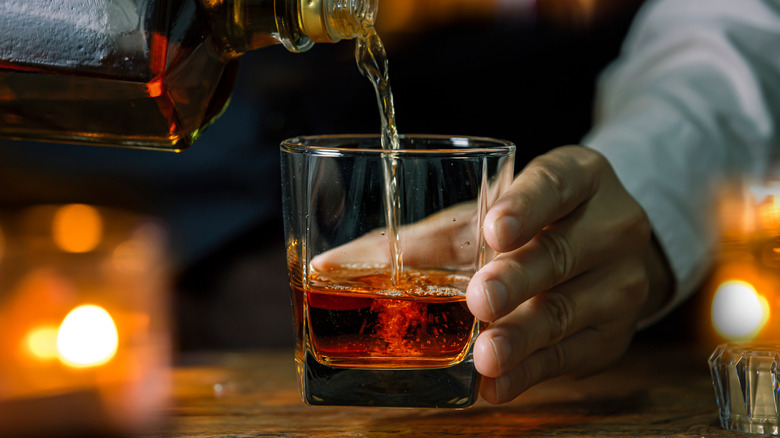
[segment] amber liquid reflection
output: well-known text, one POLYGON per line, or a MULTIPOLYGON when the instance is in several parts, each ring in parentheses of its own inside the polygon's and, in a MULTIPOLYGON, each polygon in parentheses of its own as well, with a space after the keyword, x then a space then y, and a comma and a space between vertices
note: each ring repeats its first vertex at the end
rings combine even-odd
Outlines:
POLYGON ((475 325, 475 319, 468 310, 465 301, 465 289, 470 277, 451 272, 438 270, 403 271, 400 284, 393 283, 389 269, 366 269, 342 268, 324 274, 315 272, 310 275, 308 288, 304 291, 300 281, 293 281, 294 300, 305 305, 305 312, 296 312, 295 326, 302 326, 300 318, 305 317, 315 356, 319 362, 334 366, 399 368, 448 366, 458 362, 466 355, 475 325))

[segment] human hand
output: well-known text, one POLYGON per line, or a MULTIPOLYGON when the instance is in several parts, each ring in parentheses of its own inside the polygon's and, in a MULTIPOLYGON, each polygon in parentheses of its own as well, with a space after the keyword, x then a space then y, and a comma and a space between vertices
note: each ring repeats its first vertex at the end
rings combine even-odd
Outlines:
POLYGON ((654 311, 666 297, 657 290, 669 290, 669 273, 657 247, 652 243, 650 226, 644 211, 623 187, 604 157, 592 150, 578 146, 564 146, 534 159, 515 179, 512 185, 490 208, 485 219, 484 236, 489 245, 501 253, 474 275, 467 289, 467 302, 470 310, 478 319, 492 323, 477 339, 474 350, 475 367, 483 376, 481 396, 491 403, 503 403, 511 400, 533 385, 549 378, 567 374, 584 375, 597 371, 619 358, 630 343, 640 316, 654 311))
MULTIPOLYGON (((400 247, 404 265, 419 268, 465 268, 477 264, 480 249, 477 243, 478 217, 478 205, 474 202, 464 202, 435 213, 413 224, 403 226, 398 229, 400 247)), ((324 272, 346 265, 358 263, 389 266, 390 262, 389 246, 386 227, 372 231, 348 243, 329 250, 312 258, 311 265, 317 271, 324 272)))

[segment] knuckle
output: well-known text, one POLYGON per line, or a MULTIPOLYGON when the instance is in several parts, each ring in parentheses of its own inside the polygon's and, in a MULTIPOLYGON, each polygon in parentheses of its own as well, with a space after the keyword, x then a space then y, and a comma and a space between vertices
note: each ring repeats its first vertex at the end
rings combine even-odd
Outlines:
POLYGON ((648 216, 643 208, 638 204, 634 202, 633 208, 627 210, 626 216, 629 220, 625 221, 626 226, 623 229, 621 235, 629 236, 639 242, 644 242, 649 241, 652 232, 648 216))
MULTIPOLYGON (((521 187, 517 187, 512 189, 507 192, 506 197, 509 200, 508 209, 517 214, 522 215, 536 204, 530 197, 528 192, 521 187)), ((524 218, 520 217, 521 221, 524 218)))
POLYGON ((528 360, 520 369, 520 381, 524 382, 524 386, 530 386, 534 384, 562 374, 565 372, 567 364, 567 356, 563 345, 558 343, 537 351, 532 358, 532 360, 528 360))
POLYGON ((548 349, 544 349, 537 351, 531 356, 522 362, 515 370, 513 378, 518 388, 528 388, 551 377, 555 372, 548 364, 549 359, 547 353, 548 349))
POLYGON ((623 305, 629 308, 641 305, 645 300, 649 293, 650 281, 643 263, 637 263, 638 266, 628 270, 623 276, 623 280, 619 292, 623 299, 623 305))
MULTIPOLYGON (((601 175, 614 174, 608 160, 600 153, 590 148, 581 146, 568 146, 563 149, 568 153, 562 154, 561 159, 569 170, 574 172, 579 175, 586 175, 597 176, 601 175)), ((586 184, 589 188, 588 192, 592 195, 596 190, 599 180, 598 176, 589 178, 583 178, 578 180, 580 184, 586 184)))
POLYGON ((506 263, 506 272, 511 272, 512 274, 510 283, 512 290, 519 291, 527 291, 531 289, 531 279, 526 265, 513 258, 507 258, 503 261, 506 263))
POLYGON ((512 373, 512 380, 515 385, 520 388, 526 388, 533 385, 543 378, 538 374, 542 370, 541 367, 536 367, 534 363, 529 358, 518 365, 512 373))
POLYGON ((531 172, 544 185, 551 189, 546 191, 556 196, 559 204, 563 204, 572 197, 571 190, 564 177, 558 169, 560 166, 548 159, 546 160, 540 160, 539 165, 531 168, 531 172))
POLYGON ((553 272, 553 284, 555 284, 569 278, 574 269, 574 261, 573 252, 570 243, 563 235, 549 228, 538 234, 537 239, 547 253, 553 272))
POLYGON ((557 343, 550 347, 550 366, 551 371, 556 375, 561 374, 566 368, 567 362, 567 358, 566 354, 565 349, 561 343, 557 343))
POLYGON ((600 153, 592 149, 585 147, 578 147, 581 166, 594 169, 600 171, 610 168, 610 165, 606 158, 600 153))
POLYGON ((649 288, 649 279, 646 271, 643 264, 642 265, 633 270, 633 275, 629 275, 627 279, 627 287, 630 288, 633 293, 640 292, 646 292, 649 288))
POLYGON ((556 344, 566 337, 569 333, 575 314, 573 306, 570 300, 563 294, 549 291, 541 296, 544 297, 542 306, 548 321, 550 330, 548 342, 552 344, 556 344))
POLYGON ((574 163, 584 173, 598 175, 615 174, 609 162, 604 155, 590 148, 581 146, 572 146, 573 152, 571 155, 574 163))

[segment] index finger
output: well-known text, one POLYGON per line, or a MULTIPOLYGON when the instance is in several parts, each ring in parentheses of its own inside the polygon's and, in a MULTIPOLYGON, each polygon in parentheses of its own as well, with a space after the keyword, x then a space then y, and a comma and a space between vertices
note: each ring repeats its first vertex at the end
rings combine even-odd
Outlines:
MULTIPOLYGON (((418 222, 401 227, 398 231, 404 265, 418 267, 442 267, 453 268, 471 265, 477 269, 479 251, 478 240, 478 206, 476 202, 471 201, 456 205, 435 213, 418 222)), ((352 241, 331 249, 312 258, 311 264, 314 269, 322 272, 352 263, 388 265, 390 261, 390 236, 386 235, 387 228, 372 231, 352 241)))
POLYGON ((597 173, 592 170, 598 161, 594 153, 583 146, 565 146, 553 150, 532 160, 517 176, 511 186, 490 208, 485 218, 484 235, 487 242, 491 247, 500 252, 507 252, 518 248, 532 239, 540 230, 570 213, 595 193, 598 184, 597 173))

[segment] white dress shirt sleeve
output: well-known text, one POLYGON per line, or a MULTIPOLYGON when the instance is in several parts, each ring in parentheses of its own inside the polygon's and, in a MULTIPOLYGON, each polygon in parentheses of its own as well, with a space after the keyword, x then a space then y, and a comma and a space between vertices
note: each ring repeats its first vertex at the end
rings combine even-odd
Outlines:
POLYGON ((595 125, 582 143, 604 154, 627 189, 647 211, 656 238, 665 252, 676 281, 673 300, 660 312, 642 325, 659 318, 695 291, 700 285, 713 259, 717 241, 716 223, 713 210, 717 185, 735 174, 748 174, 759 177, 767 171, 772 150, 778 148, 780 121, 780 0, 657 0, 648 2, 639 12, 624 43, 620 56, 600 77, 597 94, 595 125))

